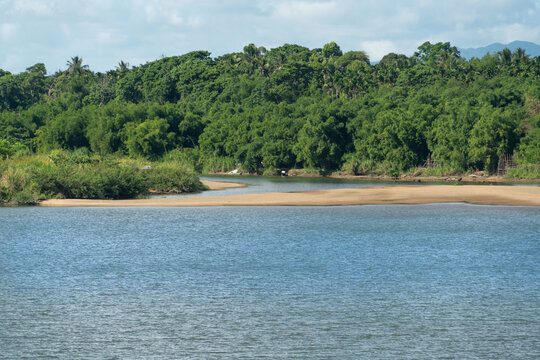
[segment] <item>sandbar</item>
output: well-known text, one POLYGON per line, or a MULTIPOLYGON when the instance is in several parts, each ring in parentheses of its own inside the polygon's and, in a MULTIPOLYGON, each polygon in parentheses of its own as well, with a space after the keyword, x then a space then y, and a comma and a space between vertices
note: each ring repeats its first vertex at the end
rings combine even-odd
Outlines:
POLYGON ((245 184, 231 182, 219 181, 201 180, 201 183, 209 188, 209 190, 221 190, 235 188, 240 188, 248 186, 245 184))
POLYGON ((400 185, 396 186, 380 186, 346 189, 318 190, 312 191, 269 193, 195 197, 147 199, 117 200, 56 199, 45 200, 39 204, 42 206, 69 207, 188 207, 215 206, 322 206, 386 204, 467 203, 489 205, 507 205, 540 206, 540 187, 534 186, 504 186, 482 185, 400 185))

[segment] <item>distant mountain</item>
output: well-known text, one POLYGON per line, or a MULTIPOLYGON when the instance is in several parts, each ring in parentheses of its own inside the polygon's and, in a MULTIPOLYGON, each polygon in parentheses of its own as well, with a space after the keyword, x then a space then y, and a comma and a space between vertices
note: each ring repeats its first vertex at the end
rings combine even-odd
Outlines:
POLYGON ((531 42, 523 41, 514 41, 508 44, 494 43, 490 45, 484 47, 476 48, 468 48, 466 49, 458 48, 461 54, 461 56, 467 59, 471 59, 472 57, 481 58, 488 53, 494 54, 495 53, 501 51, 505 48, 507 48, 512 51, 518 48, 524 49, 527 55, 531 57, 540 56, 540 45, 531 42))

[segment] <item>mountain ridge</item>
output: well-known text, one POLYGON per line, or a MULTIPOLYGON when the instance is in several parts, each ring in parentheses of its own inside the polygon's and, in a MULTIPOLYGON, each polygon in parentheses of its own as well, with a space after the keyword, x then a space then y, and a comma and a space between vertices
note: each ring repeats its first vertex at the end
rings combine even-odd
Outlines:
POLYGON ((476 48, 458 48, 462 57, 468 60, 474 57, 481 58, 488 53, 493 54, 507 48, 512 51, 516 50, 517 48, 521 48, 525 50, 526 54, 531 57, 540 56, 540 45, 532 42, 526 41, 521 41, 517 40, 507 44, 503 44, 498 42, 482 47, 476 48))

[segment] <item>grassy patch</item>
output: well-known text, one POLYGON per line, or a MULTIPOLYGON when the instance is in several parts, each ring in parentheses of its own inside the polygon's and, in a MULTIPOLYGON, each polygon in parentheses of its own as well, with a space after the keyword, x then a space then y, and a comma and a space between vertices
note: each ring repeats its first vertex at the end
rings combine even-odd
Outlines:
POLYGON ((43 155, 27 156, 5 160, 0 163, 0 203, 18 205, 33 204, 42 199, 57 198, 104 199, 119 199, 143 197, 149 194, 150 189, 164 193, 194 192, 202 189, 202 185, 195 173, 191 168, 178 161, 164 161, 152 163, 143 160, 120 158, 103 158, 93 155, 75 154, 63 151, 56 151, 47 156, 43 155))

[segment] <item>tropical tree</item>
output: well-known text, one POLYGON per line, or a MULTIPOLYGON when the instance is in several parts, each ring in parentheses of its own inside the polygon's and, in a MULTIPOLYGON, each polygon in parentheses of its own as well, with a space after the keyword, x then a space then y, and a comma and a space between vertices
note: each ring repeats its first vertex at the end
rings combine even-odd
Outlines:
POLYGON ((168 145, 174 143, 174 133, 169 133, 167 132, 169 125, 165 119, 155 118, 153 120, 149 120, 137 125, 130 123, 126 124, 127 135, 126 146, 130 154, 134 156, 143 156, 154 159, 166 153, 168 145))
POLYGON ((426 42, 418 47, 418 51, 414 53, 414 57, 419 63, 424 64, 433 65, 442 63, 449 58, 459 58, 460 54, 459 50, 455 46, 451 46, 449 42, 441 43, 441 42, 433 44, 426 42))
POLYGON ((484 106, 480 111, 480 118, 474 126, 471 132, 469 142, 469 155, 472 162, 479 168, 483 168, 491 173, 495 172, 500 155, 508 154, 512 154, 515 148, 518 139, 516 115, 510 110, 495 109, 489 106, 484 106))
POLYGON ((88 65, 83 65, 83 60, 80 56, 76 56, 71 58, 71 60, 68 60, 66 64, 68 67, 67 71, 69 75, 74 76, 80 75, 88 71, 89 69, 88 65))
POLYGON ((339 46, 339 45, 332 41, 332 42, 328 43, 323 46, 322 53, 324 59, 328 60, 333 57, 339 57, 343 55, 343 54, 339 46))
POLYGON ((512 62, 512 55, 511 51, 507 48, 504 49, 498 53, 498 56, 500 61, 503 66, 510 66, 512 62))
POLYGON ((267 51, 264 47, 258 47, 252 43, 243 48, 242 64, 243 64, 248 74, 254 74, 257 70, 261 70, 263 63, 263 57, 267 51))
POLYGON ((127 62, 124 62, 122 59, 118 64, 116 68, 118 72, 122 74, 128 71, 130 66, 131 65, 127 62))

